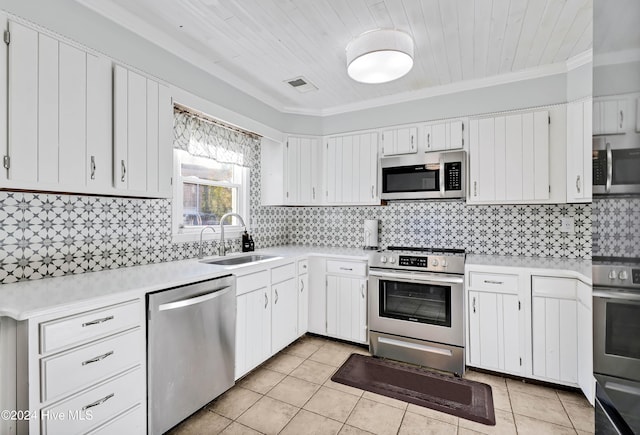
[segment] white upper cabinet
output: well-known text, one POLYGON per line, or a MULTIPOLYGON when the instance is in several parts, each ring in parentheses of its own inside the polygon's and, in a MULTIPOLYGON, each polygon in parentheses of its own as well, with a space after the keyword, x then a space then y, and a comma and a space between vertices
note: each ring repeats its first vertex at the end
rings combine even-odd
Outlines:
MULTIPOLYGON (((517 113, 509 115, 476 119, 470 120, 470 143, 469 148, 470 170, 469 203, 540 203, 558 201, 558 196, 551 196, 549 111, 537 111, 537 112, 517 113)), ((561 169, 562 182, 564 186, 564 173, 561 169)), ((564 163, 564 154, 560 160, 564 163)), ((560 202, 564 202, 563 194, 560 202)))
POLYGON ((7 152, 5 160, 6 176, 2 179, 3 187, 74 192, 109 193, 111 181, 111 100, 110 60, 49 36, 23 24, 9 20, 10 42, 8 48, 8 103, 9 111, 7 152))
POLYGON ((632 124, 628 119, 627 106, 628 104, 626 99, 614 99, 607 98, 603 99, 599 99, 593 102, 592 123, 593 121, 593 135, 615 134, 624 133, 629 130, 628 125, 632 124))
POLYGON ((592 196, 592 100, 588 100, 569 103, 567 109, 567 202, 571 203, 586 202, 591 202, 592 196))
POLYGON ((285 204, 294 205, 314 205, 319 204, 321 200, 322 184, 322 170, 321 143, 319 138, 315 137, 298 137, 290 136, 287 141, 285 149, 285 162, 286 166, 285 175, 285 204))
POLYGON ((418 127, 401 127, 403 128, 390 129, 386 130, 381 133, 382 153, 384 156, 417 153, 418 127))
POLYGON ((462 149, 464 146, 463 132, 464 134, 464 124, 462 120, 457 120, 453 121, 425 125, 423 129, 422 138, 420 142, 420 149, 425 152, 462 149))
POLYGON ((173 111, 171 98, 168 87, 116 64, 113 74, 114 91, 113 96, 114 112, 114 157, 113 161, 114 187, 119 191, 127 194, 154 197, 171 197, 172 137, 173 111))
POLYGON ((332 205, 368 204, 373 205, 380 203, 377 182, 378 141, 376 132, 351 135, 330 137, 326 141, 325 164, 325 204, 332 205))

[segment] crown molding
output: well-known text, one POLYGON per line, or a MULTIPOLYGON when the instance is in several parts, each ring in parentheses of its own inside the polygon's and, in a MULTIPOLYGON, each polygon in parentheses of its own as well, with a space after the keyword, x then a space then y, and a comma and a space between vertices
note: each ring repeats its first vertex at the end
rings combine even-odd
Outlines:
POLYGON ((619 64, 630 63, 640 61, 640 49, 629 49, 613 52, 609 52, 597 54, 594 57, 594 66, 598 67, 600 66, 615 65, 619 64))

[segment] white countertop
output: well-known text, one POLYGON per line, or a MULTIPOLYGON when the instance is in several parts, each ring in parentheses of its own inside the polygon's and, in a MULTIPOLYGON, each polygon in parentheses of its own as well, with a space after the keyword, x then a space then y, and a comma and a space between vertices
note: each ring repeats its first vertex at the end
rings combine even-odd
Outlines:
POLYGON ((485 266, 511 268, 536 269, 532 274, 539 274, 547 276, 567 277, 576 278, 591 286, 592 281, 591 274, 591 260, 550 258, 530 257, 504 256, 486 255, 468 254, 464 265, 485 266))
MULTIPOLYGON (((327 256, 350 259, 367 260, 371 251, 358 248, 345 248, 306 246, 278 246, 259 250, 254 253, 276 255, 275 259, 239 266, 224 266, 205 264, 196 259, 192 259, 131 267, 0 285, 0 317, 6 316, 19 320, 25 320, 37 316, 56 313, 75 307, 81 308, 85 305, 103 305, 141 296, 148 293, 240 272, 244 273, 261 268, 268 262, 280 262, 292 257, 313 256, 327 256)), ((519 267, 540 269, 540 273, 547 275, 576 277, 587 283, 591 284, 591 262, 582 260, 569 260, 542 258, 505 257, 482 255, 467 255, 467 264, 496 266, 501 267, 519 267)))

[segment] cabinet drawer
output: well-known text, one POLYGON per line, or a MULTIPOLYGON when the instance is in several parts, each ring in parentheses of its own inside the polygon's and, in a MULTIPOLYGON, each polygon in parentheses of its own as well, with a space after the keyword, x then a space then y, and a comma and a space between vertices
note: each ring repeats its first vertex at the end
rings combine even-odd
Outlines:
POLYGON ((575 300, 576 298, 577 281, 571 278, 558 278, 550 277, 532 276, 532 294, 536 296, 549 297, 560 299, 566 299, 575 300))
POLYGON ((40 352, 44 354, 74 344, 78 344, 142 324, 141 313, 141 300, 133 301, 83 313, 77 315, 51 321, 40 324, 40 352))
POLYGON ((272 284, 278 283, 295 277, 296 273, 295 263, 291 263, 272 268, 271 279, 272 284))
POLYGON ((306 259, 302 260, 299 260, 298 263, 298 274, 303 274, 308 273, 308 260, 306 259))
POLYGON ((144 403, 139 403, 96 428, 87 433, 87 435, 96 435, 125 434, 143 434, 146 430, 146 416, 144 403))
POLYGON ((236 294, 240 295, 262 288, 269 286, 269 274, 268 270, 261 271, 238 277, 237 276, 236 283, 236 294))
POLYGON ((136 329, 128 332, 77 348, 73 350, 41 359, 41 401, 47 401, 84 386, 96 383, 105 378, 140 363, 144 360, 144 353, 145 341, 141 328, 137 327, 136 329))
POLYGON ((499 293, 517 293, 518 289, 518 275, 502 274, 475 272, 469 272, 469 289, 494 292, 499 293))
POLYGON ((83 392, 73 396, 67 400, 57 403, 53 406, 42 410, 43 415, 50 416, 41 420, 43 435, 62 435, 80 433, 109 420, 138 403, 143 402, 146 393, 144 372, 141 366, 137 368, 83 392))
POLYGON ((366 276, 367 271, 366 268, 366 263, 362 262, 347 261, 327 260, 327 273, 350 275, 363 277, 366 276))

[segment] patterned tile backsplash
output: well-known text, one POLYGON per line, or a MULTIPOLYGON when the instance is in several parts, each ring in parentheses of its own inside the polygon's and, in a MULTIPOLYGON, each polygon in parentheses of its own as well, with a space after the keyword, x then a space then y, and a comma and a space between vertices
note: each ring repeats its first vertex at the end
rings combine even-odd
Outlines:
POLYGON ((633 197, 631 198, 595 198, 592 205, 593 245, 593 256, 601 256, 634 257, 640 259, 640 198, 633 197))
POLYGON ((419 201, 415 202, 393 202, 383 207, 300 207, 292 209, 289 243, 297 245, 311 245, 357 247, 362 246, 363 220, 368 219, 380 219, 379 235, 381 247, 391 246, 422 246, 466 249, 468 253, 538 257, 591 258, 591 205, 517 205, 477 206, 467 205, 462 201, 419 201), (575 230, 572 234, 560 232, 560 217, 574 217, 575 230))

